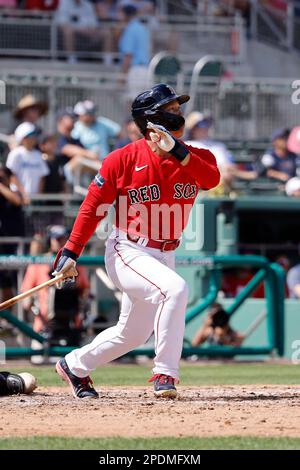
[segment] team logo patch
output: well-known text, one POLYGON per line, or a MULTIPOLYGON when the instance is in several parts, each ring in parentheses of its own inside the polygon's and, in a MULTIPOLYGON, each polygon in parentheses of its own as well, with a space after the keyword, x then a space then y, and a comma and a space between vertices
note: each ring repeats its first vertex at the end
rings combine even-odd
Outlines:
POLYGON ((94 179, 94 183, 100 188, 102 188, 102 187, 105 182, 105 180, 102 175, 98 173, 95 177, 94 179))

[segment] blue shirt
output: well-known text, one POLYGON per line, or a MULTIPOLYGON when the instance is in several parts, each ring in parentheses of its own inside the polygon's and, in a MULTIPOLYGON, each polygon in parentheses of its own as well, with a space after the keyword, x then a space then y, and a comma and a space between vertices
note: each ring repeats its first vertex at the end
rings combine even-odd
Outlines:
POLYGON ((271 149, 265 153, 261 158, 261 162, 263 166, 266 170, 270 169, 285 173, 291 178, 295 176, 297 167, 297 157, 295 153, 289 152, 287 154, 284 158, 279 157, 275 152, 274 149, 271 149))
POLYGON ((148 66, 150 59, 150 34, 148 28, 137 19, 134 19, 129 22, 127 26, 124 30, 120 38, 119 45, 119 49, 123 57, 123 59, 125 55, 132 55, 132 65, 143 65, 148 66))
POLYGON ((87 126, 78 120, 75 124, 74 128, 72 132, 72 137, 76 139, 80 139, 80 141, 84 147, 99 154, 99 159, 103 160, 110 150, 109 145, 109 139, 115 137, 119 134, 121 129, 120 125, 113 121, 107 118, 99 117, 92 126, 87 126))

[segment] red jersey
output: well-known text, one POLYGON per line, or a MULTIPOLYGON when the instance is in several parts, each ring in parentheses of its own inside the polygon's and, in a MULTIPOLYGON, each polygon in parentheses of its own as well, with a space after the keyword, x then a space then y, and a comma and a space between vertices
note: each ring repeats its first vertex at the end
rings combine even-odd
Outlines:
POLYGON ((188 221, 188 217, 197 196, 199 189, 208 190, 218 185, 220 177, 215 158, 210 151, 187 146, 190 153, 190 159, 187 165, 183 166, 176 158, 170 155, 166 158, 162 158, 151 150, 145 139, 141 139, 120 149, 114 151, 106 157, 99 172, 89 187, 88 193, 81 206, 68 242, 65 247, 80 256, 85 245, 94 232, 98 223, 104 218, 110 205, 116 200, 116 226, 128 233, 150 239, 162 240, 179 238, 188 221))

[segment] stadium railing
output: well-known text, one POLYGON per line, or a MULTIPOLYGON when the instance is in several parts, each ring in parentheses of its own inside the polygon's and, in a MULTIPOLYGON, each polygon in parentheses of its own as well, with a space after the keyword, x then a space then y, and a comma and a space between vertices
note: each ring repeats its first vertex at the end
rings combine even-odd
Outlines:
MULTIPOLYGON (((182 266, 187 267, 193 265, 201 266, 210 273, 209 289, 205 297, 198 300, 195 305, 190 306, 186 314, 186 325, 203 313, 216 299, 221 286, 221 273, 223 268, 235 266, 239 267, 250 266, 258 269, 257 273, 239 293, 227 309, 227 314, 232 317, 235 313, 262 281, 265 281, 266 293, 267 336, 265 344, 258 346, 243 346, 239 347, 225 346, 193 347, 189 344, 183 350, 183 356, 190 356, 194 354, 208 356, 219 356, 232 357, 236 355, 260 355, 277 354, 282 356, 284 351, 284 270, 275 263, 270 264, 265 258, 258 256, 244 256, 234 255, 232 256, 212 256, 208 257, 198 256, 179 256, 176 261, 182 266)), ((22 357, 31 356, 35 354, 49 356, 64 355, 74 348, 59 346, 52 346, 47 343, 47 338, 37 333, 25 322, 18 319, 9 311, 0 311, 0 317, 5 319, 28 337, 41 342, 42 349, 35 350, 27 347, 18 347, 6 348, 6 357, 22 357)), ((12 257, 0 256, 0 268, 15 269, 20 266, 24 268, 29 264, 43 264, 50 259, 39 256, 35 257, 26 256, 20 257, 12 257)), ((100 266, 104 264, 104 256, 82 256, 79 260, 79 264, 86 266, 100 266)), ((154 356, 154 348, 149 344, 130 352, 129 355, 141 355, 154 356)))
MULTIPOLYGON (((295 105, 292 101, 292 95, 295 91, 292 87, 293 80, 285 79, 259 78, 236 78, 230 79, 199 76, 198 80, 193 80, 193 87, 190 91, 187 85, 177 91, 192 92, 192 99, 187 110, 210 110, 214 116, 215 126, 215 137, 219 139, 244 140, 269 140, 270 136, 275 129, 285 126, 292 127, 300 123, 300 106, 295 105)), ((32 93, 39 98, 49 103, 49 113, 41 122, 41 127, 48 132, 53 132, 56 128, 56 115, 58 110, 71 106, 84 99, 90 99, 95 102, 101 114, 122 124, 128 116, 128 101, 126 97, 126 85, 119 82, 122 74, 110 72, 90 72, 58 71, 45 68, 41 71, 26 69, 11 69, 7 68, 0 70, 0 79, 6 82, 6 88, 7 104, 0 109, 0 132, 7 133, 8 129, 7 110, 15 108, 18 102, 25 94, 32 93), (3 119, 1 112, 3 108, 3 119)))
POLYGON ((286 9, 281 9, 277 8, 268 3, 256 1, 251 1, 251 18, 250 25, 251 37, 267 42, 291 51, 300 49, 299 30, 300 32, 300 8, 299 3, 292 0, 289 0, 286 4, 286 9))
MULTIPOLYGON (((243 62, 245 58, 245 36, 243 20, 237 16, 221 20, 215 17, 204 17, 200 15, 193 19, 179 16, 159 18, 156 26, 151 29, 152 33, 152 43, 153 53, 166 49, 176 53, 181 60, 196 61, 202 53, 214 53, 243 62)), ((20 11, 16 14, 16 10, 0 10, 0 55, 8 57, 36 57, 52 59, 67 58, 71 52, 64 50, 62 29, 55 21, 51 13, 20 11)), ((75 52, 78 58, 97 58, 106 63, 109 57, 111 62, 120 60, 120 55, 116 52, 117 45, 113 34, 118 22, 99 22, 99 29, 103 34, 103 38, 92 43, 88 40, 75 41, 75 52)))
POLYGON ((268 140, 275 129, 285 127, 292 127, 300 123, 300 107, 294 104, 292 100, 293 89, 292 84, 293 80, 265 78, 252 78, 216 79, 199 77, 198 83, 193 82, 192 99, 188 109, 202 110, 207 109, 212 111, 215 123, 215 136, 220 139, 234 139, 238 136, 238 140, 268 140))

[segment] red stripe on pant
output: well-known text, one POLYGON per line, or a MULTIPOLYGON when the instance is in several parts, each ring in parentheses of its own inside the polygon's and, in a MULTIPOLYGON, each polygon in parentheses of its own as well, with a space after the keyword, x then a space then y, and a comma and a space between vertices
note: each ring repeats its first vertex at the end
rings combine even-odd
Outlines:
MULTIPOLYGON (((164 305, 164 303, 166 299, 166 294, 164 294, 160 287, 156 285, 156 284, 146 277, 137 271, 133 268, 127 263, 124 260, 121 254, 117 249, 116 247, 119 243, 118 240, 114 246, 114 248, 116 252, 120 258, 124 265, 130 269, 138 275, 147 281, 158 289, 165 300, 162 302, 162 306, 159 314, 157 322, 156 337, 156 344, 157 346, 158 340, 158 331, 159 323, 161 315, 164 305)), ((156 350, 156 345, 155 347, 155 354, 157 354, 156 350)))

